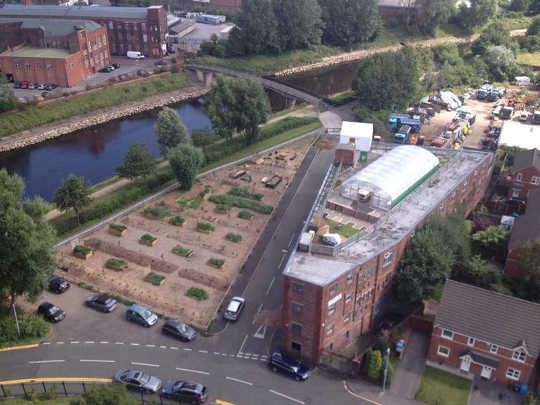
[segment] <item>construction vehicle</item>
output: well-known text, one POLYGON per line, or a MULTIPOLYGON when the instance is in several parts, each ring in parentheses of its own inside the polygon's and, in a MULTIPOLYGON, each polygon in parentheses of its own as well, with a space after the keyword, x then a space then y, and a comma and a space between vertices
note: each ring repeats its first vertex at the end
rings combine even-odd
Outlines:
POLYGON ((479 100, 483 100, 488 98, 493 89, 493 86, 490 84, 484 84, 481 88, 477 90, 477 99, 479 100))
POLYGON ((397 130, 403 125, 407 125, 417 130, 421 129, 422 123, 419 115, 415 115, 411 118, 408 114, 403 114, 391 113, 388 118, 388 122, 392 130, 397 130))
POLYGON ((402 144, 406 144, 409 139, 412 130, 411 126, 407 125, 402 125, 394 136, 394 138, 393 142, 395 143, 402 144))

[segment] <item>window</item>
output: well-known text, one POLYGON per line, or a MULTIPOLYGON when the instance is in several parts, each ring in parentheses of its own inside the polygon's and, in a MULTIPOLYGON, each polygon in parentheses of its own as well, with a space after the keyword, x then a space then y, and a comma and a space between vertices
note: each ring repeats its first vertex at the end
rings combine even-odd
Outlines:
POLYGON ((25 68, 28 73, 31 69, 31 65, 30 62, 26 62, 25 64, 25 68))
POLYGON ((42 68, 42 63, 36 63, 36 70, 40 71, 42 68))
POLYGON ((348 293, 347 295, 346 293, 345 299, 345 303, 347 303, 351 301, 352 299, 352 293, 348 293))
POLYGON ((109 28, 112 29, 113 29, 113 22, 111 21, 109 21, 109 28))
POLYGON ((291 331, 293 335, 297 336, 301 336, 302 334, 302 325, 297 323, 292 323, 291 326, 291 331))
POLYGON ((475 339, 471 337, 469 337, 467 343, 467 345, 472 346, 476 345, 475 344, 475 339))
POLYGON ((328 306, 328 315, 332 315, 335 311, 336 307, 336 304, 334 303, 328 306))
POLYGON ((517 181, 521 182, 523 178, 522 173, 517 173, 516 177, 516 181, 517 181))
POLYGON ((383 267, 387 266, 388 265, 392 262, 393 254, 393 252, 391 251, 389 251, 384 254, 383 267))
POLYGON ((294 282, 293 284, 293 288, 294 292, 299 293, 299 294, 303 293, 304 289, 304 285, 302 283, 298 283, 294 282))
POLYGON ((329 335, 333 333, 334 331, 334 324, 330 324, 332 325, 327 326, 326 331, 326 335, 329 335))
POLYGON ((49 70, 53 69, 52 68, 52 64, 48 63, 46 65, 46 69, 49 70))
POLYGON ((442 346, 439 345, 437 350, 437 354, 444 357, 449 357, 450 351, 450 349, 446 347, 442 346))
POLYGON ((490 347, 490 352, 493 353, 497 353, 498 351, 498 345, 494 344, 491 344, 490 347))
POLYGON ((447 339, 452 340, 454 335, 452 331, 444 329, 443 328, 441 335, 443 337, 447 339))
POLYGON ((303 310, 303 305, 295 303, 292 303, 292 308, 293 312, 297 313, 301 313, 303 310))
POLYGON ((336 293, 337 291, 338 285, 337 283, 330 286, 329 291, 330 295, 332 295, 336 293))
POLYGON ((348 313, 344 315, 344 323, 348 322, 349 320, 350 322, 351 316, 351 315, 352 314, 348 313))
POLYGON ((291 344, 291 348, 296 351, 301 351, 301 344, 296 342, 292 342, 291 344))
POLYGON ((515 198, 519 198, 520 194, 519 190, 513 189, 512 193, 512 197, 515 198))
POLYGON ((532 176, 531 179, 530 183, 534 185, 540 185, 540 177, 536 176, 532 176))
POLYGON ((525 362, 526 358, 526 353, 522 350, 517 350, 519 351, 514 351, 512 357, 513 359, 521 362, 525 362))
POLYGON ((351 284, 353 281, 354 277, 354 273, 351 273, 347 275, 347 284, 351 284))
POLYGON ((520 371, 512 368, 508 368, 506 372, 506 377, 513 380, 519 380, 520 375, 520 371))
POLYGON ((15 63, 15 69, 18 70, 20 69, 20 63, 15 63))

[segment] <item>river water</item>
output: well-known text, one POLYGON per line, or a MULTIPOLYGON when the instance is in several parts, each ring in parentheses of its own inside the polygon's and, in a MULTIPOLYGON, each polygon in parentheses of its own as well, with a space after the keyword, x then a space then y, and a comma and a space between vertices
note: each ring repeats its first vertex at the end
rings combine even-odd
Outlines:
MULTIPOLYGON (((49 202, 62 180, 72 173, 82 177, 90 184, 96 184, 115 175, 115 168, 121 164, 129 147, 135 142, 141 142, 147 146, 152 155, 159 157, 159 152, 154 127, 158 110, 156 110, 78 131, 55 139, 21 149, 0 154, 0 167, 6 168, 11 173, 18 173, 26 182, 25 197, 40 196, 49 202)), ((211 126, 201 98, 192 102, 170 106, 178 112, 188 131, 211 126)))

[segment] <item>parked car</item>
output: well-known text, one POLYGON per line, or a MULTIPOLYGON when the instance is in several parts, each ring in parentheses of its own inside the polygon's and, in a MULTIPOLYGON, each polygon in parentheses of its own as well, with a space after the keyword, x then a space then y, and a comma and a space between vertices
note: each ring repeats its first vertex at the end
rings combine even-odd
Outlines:
POLYGON ((28 89, 32 89, 31 90, 35 89, 35 84, 33 83, 29 83, 28 85, 28 89))
POLYGON ((51 91, 57 88, 58 86, 55 84, 53 83, 49 83, 45 85, 45 90, 50 91, 51 91))
POLYGON ((28 81, 22 81, 21 85, 21 89, 28 89, 29 83, 28 81))
POLYGON ((114 71, 115 69, 114 67, 110 66, 106 66, 102 68, 98 71, 104 73, 109 73, 114 71))
POLYGON ((206 401, 208 396, 206 387, 202 384, 189 382, 180 380, 170 380, 166 382, 160 395, 163 398, 171 399, 176 401, 197 404, 202 404, 206 401))
POLYGON ((44 318, 50 322, 59 322, 65 318, 66 314, 61 308, 49 302, 43 302, 38 308, 38 314, 44 316, 44 318))
POLYGON ((310 369, 299 361, 293 359, 286 356, 279 352, 276 352, 272 354, 270 361, 270 365, 271 369, 275 372, 283 372, 292 376, 298 381, 304 381, 308 379, 310 375, 310 369))
POLYGON ((162 331, 163 334, 167 334, 184 341, 191 341, 195 339, 197 335, 196 331, 192 327, 181 321, 176 319, 168 319, 163 326, 162 331))
POLYGON ((39 84, 36 89, 41 90, 46 90, 46 84, 39 84))
POLYGON ((125 384, 128 389, 131 389, 146 393, 157 393, 161 387, 162 383, 160 379, 158 378, 137 370, 122 370, 117 373, 114 377, 115 382, 121 383, 125 384))
POLYGON ((114 67, 114 69, 118 69, 120 68, 120 64, 116 63, 114 63, 113 62, 112 67, 114 67))
POLYGON ((132 304, 128 309, 126 313, 127 320, 140 324, 146 327, 150 327, 156 324, 158 319, 157 315, 152 312, 146 308, 142 306, 137 304, 132 304))
POLYGON ((112 312, 117 306, 117 301, 106 294, 92 294, 85 299, 85 304, 90 307, 106 313, 112 312))
POLYGON ((60 294, 66 291, 71 286, 69 282, 62 278, 57 276, 55 276, 50 279, 49 284, 49 290, 58 294, 60 294))
POLYGON ((17 89, 21 88, 22 83, 20 81, 16 81, 14 84, 14 88, 17 89))
POLYGON ((245 299, 241 297, 233 297, 229 303, 224 313, 224 318, 228 320, 235 321, 237 320, 240 314, 244 308, 245 306, 245 299))

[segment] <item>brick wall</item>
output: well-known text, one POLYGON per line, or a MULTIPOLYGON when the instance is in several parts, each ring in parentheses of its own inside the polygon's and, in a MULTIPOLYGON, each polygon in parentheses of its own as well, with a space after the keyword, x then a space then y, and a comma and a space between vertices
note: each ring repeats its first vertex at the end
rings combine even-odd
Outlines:
POLYGON ((532 166, 513 172, 511 175, 511 184, 508 191, 508 197, 513 198, 518 198, 522 200, 526 201, 528 196, 529 191, 540 188, 540 170, 533 166, 532 166), (533 183, 533 177, 536 177, 535 181, 537 182, 533 183))

